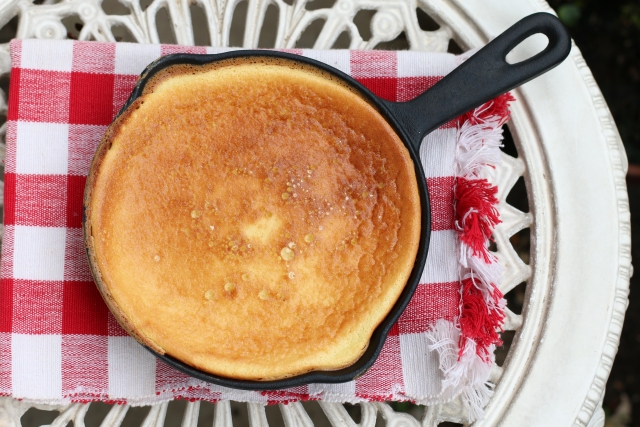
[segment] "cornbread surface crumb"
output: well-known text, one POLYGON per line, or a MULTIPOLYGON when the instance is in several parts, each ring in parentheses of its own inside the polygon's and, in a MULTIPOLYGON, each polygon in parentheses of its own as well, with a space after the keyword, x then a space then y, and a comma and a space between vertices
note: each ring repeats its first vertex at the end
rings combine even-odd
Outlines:
POLYGON ((120 323, 142 343, 207 372, 236 379, 273 380, 316 370, 334 370, 353 364, 363 353, 375 328, 385 317, 404 288, 414 264, 420 236, 420 204, 414 168, 406 148, 378 112, 351 90, 314 72, 274 62, 236 63, 195 68, 175 67, 157 75, 145 91, 109 129, 99 149, 90 174, 86 203, 89 249, 100 290, 120 323))

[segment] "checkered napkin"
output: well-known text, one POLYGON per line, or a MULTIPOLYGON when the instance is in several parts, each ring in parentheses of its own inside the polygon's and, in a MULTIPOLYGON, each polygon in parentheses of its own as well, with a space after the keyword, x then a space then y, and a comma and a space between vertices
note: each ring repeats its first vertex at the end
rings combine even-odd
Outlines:
MULTIPOLYGON (((454 340, 458 340, 463 268, 460 263, 459 231, 454 224, 454 190, 460 121, 448 123, 425 137, 420 152, 431 196, 432 230, 428 261, 415 295, 391 332, 376 363, 364 376, 345 384, 314 384, 281 391, 255 392, 226 389, 191 378, 159 362, 123 331, 106 307, 93 282, 86 257, 81 228, 83 194, 86 176, 95 150, 105 130, 128 97, 140 73, 150 62, 163 55, 179 52, 218 53, 229 49, 68 41, 14 40, 11 44, 12 67, 7 128, 7 155, 5 169, 5 228, 1 263, 0 304, 0 394, 37 402, 104 401, 143 404, 176 398, 216 400, 225 399, 270 403, 307 399, 322 399, 342 402, 408 400, 429 404, 450 400, 460 393, 464 384, 447 383, 448 372, 443 366, 444 352, 434 347, 433 328, 438 321, 453 325, 454 340)), ((348 73, 381 97, 395 101, 407 101, 430 87, 462 60, 449 54, 407 52, 294 50, 290 52, 319 60, 348 73)))

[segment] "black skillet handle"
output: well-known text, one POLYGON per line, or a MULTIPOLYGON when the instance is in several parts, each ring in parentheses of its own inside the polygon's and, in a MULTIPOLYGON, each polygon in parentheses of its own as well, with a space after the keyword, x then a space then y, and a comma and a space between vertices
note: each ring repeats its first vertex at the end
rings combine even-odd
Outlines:
POLYGON ((536 13, 522 19, 493 40, 424 93, 409 102, 387 104, 393 115, 396 116, 406 131, 414 148, 418 151, 423 136, 441 125, 526 82, 555 67, 568 56, 571 46, 570 37, 558 18, 548 13, 536 13), (507 64, 506 56, 516 46, 530 36, 540 32, 548 37, 548 45, 543 51, 524 61, 514 64, 507 64))

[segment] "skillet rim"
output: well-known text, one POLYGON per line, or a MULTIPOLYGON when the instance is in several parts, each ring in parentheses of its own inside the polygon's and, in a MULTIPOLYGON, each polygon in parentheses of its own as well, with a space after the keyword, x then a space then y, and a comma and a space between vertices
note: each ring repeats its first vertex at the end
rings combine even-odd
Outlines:
MULTIPOLYGON (((181 53, 166 55, 149 64, 142 73, 128 99, 113 119, 112 124, 142 95, 147 84, 154 75, 170 66, 183 65, 204 66, 215 62, 227 60, 265 57, 294 62, 317 68, 338 78, 352 88, 375 108, 392 127, 407 149, 413 162, 419 191, 421 208, 421 228, 419 244, 415 263, 408 280, 399 297, 387 315, 374 330, 366 350, 351 366, 332 371, 318 370, 276 380, 261 381, 232 379, 202 371, 166 354, 162 355, 142 343, 143 347, 165 363, 186 374, 209 383, 242 390, 273 390, 289 388, 312 383, 344 383, 364 375, 377 359, 392 328, 408 304, 418 285, 425 263, 428 251, 431 231, 431 213, 428 187, 420 158, 407 134, 406 128, 393 112, 392 107, 400 103, 386 101, 376 96, 358 81, 337 69, 314 59, 284 52, 263 50, 239 50, 213 54, 197 54, 181 53)), ((90 239, 86 214, 90 183, 87 179, 83 201, 83 231, 86 250, 92 275, 97 283, 101 282, 101 276, 93 260, 90 247, 90 239)), ((102 140, 92 161, 91 171, 100 151, 102 140)))

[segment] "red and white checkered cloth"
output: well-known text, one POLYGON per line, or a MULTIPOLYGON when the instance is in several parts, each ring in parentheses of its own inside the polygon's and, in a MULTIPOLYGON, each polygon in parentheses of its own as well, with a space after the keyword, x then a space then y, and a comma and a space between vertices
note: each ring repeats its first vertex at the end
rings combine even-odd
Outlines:
MULTIPOLYGON (((218 53, 224 50, 214 48, 62 41, 14 40, 11 44, 12 67, 7 128, 7 156, 5 168, 5 230, 2 251, 0 293, 0 394, 48 403, 101 400, 143 404, 175 398, 216 400, 225 399, 270 403, 311 398, 355 402, 363 400, 409 400, 428 404, 450 400, 462 391, 464 380, 457 385, 445 382, 448 373, 429 333, 439 319, 455 327, 461 314, 461 281, 466 269, 460 265, 460 243, 454 217, 454 185, 458 171, 460 121, 449 122, 426 137, 420 151, 428 181, 432 210, 432 233, 428 261, 415 296, 390 333, 378 361, 364 376, 343 385, 312 384, 278 392, 250 392, 223 388, 188 377, 157 360, 124 332, 105 306, 93 282, 87 262, 81 229, 84 183, 94 151, 108 125, 124 103, 143 69, 159 56, 175 52, 218 53)), ((415 52, 295 50, 291 52, 323 61, 353 76, 379 96, 395 101, 408 101, 434 84, 462 61, 454 55, 415 52)))

